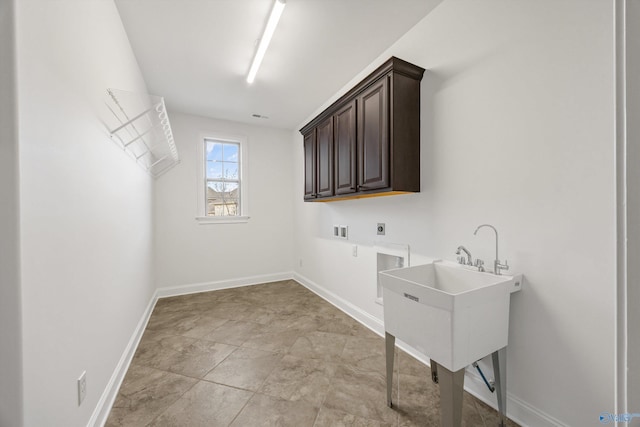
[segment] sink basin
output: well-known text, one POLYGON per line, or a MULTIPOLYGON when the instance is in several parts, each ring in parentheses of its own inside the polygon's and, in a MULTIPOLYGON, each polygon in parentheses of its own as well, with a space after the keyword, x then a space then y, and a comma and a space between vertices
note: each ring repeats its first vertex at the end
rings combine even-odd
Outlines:
POLYGON ((428 264, 379 272, 383 293, 385 331, 406 343, 451 371, 455 372, 500 349, 507 346, 508 337, 510 294, 521 289, 522 275, 508 276, 476 271, 454 263, 443 261, 436 261, 428 264))

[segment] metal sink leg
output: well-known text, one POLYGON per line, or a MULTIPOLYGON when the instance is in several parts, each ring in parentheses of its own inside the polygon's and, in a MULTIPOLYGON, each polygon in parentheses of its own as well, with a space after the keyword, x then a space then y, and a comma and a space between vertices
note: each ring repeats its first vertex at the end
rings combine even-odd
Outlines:
POLYGON ((387 396, 387 403, 388 407, 392 407, 392 395, 393 373, 394 362, 395 348, 395 336, 392 335, 385 331, 385 342, 386 350, 385 348, 386 358, 386 374, 387 396))
POLYGON ((455 372, 453 372, 440 365, 437 367, 438 381, 440 388, 441 422, 441 427, 461 427, 462 415, 463 393, 465 369, 463 368, 455 372))
POLYGON ((506 358, 507 356, 506 347, 505 347, 493 353, 492 354, 492 359, 494 372, 496 393, 498 402, 498 406, 500 417, 500 427, 504 427, 506 420, 506 405, 507 401, 506 386, 506 358))
POLYGON ((439 382, 438 377, 438 367, 437 363, 433 360, 430 360, 431 376, 432 382, 436 384, 439 382))

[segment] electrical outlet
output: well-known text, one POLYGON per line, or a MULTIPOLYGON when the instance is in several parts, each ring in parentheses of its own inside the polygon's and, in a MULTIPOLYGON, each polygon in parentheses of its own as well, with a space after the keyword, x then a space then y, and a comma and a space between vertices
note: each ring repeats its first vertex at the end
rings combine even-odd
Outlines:
POLYGON ((352 248, 352 255, 353 257, 357 257, 358 255, 358 247, 357 245, 353 245, 352 248))
POLYGON ((303 260, 301 257, 299 260, 299 267, 303 267, 303 260))
POLYGON ((78 379, 77 381, 78 397, 78 405, 80 406, 82 403, 86 395, 86 371, 84 371, 78 379))
POLYGON ((386 227, 385 228, 385 223, 377 223, 377 235, 385 235, 386 227))

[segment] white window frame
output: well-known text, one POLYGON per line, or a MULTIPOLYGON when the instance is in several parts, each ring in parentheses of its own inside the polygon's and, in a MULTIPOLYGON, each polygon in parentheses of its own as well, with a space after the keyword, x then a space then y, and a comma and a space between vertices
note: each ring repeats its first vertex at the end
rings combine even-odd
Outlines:
POLYGON ((248 142, 246 137, 238 135, 233 135, 214 133, 201 134, 198 141, 197 160, 197 209, 196 220, 201 224, 219 224, 246 223, 249 219, 249 201, 248 195, 249 191, 248 174, 248 142), (234 143, 239 144, 239 154, 240 182, 239 186, 240 200, 240 211, 239 215, 233 216, 207 216, 206 187, 207 189, 206 168, 206 154, 205 149, 207 140, 213 140, 225 143, 234 143))

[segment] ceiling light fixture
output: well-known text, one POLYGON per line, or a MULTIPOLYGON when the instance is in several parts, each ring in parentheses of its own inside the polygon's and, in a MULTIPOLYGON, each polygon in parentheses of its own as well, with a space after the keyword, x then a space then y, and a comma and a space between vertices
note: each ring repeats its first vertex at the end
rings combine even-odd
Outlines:
POLYGON ((247 81, 250 85, 254 81, 258 70, 260 66, 282 13, 285 6, 285 0, 275 0, 268 22, 260 41, 247 77, 247 81))

